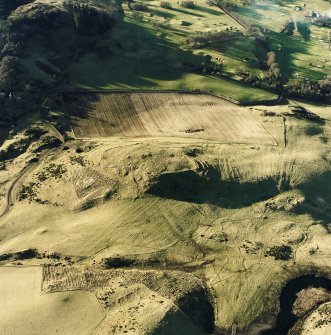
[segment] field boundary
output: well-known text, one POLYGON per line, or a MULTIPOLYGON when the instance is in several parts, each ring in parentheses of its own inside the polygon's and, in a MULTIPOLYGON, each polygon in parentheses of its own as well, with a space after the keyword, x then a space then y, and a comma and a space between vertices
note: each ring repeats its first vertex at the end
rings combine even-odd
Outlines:
POLYGON ((98 90, 84 89, 77 89, 75 90, 64 90, 60 92, 61 96, 72 94, 91 94, 96 93, 96 94, 119 93, 123 94, 130 93, 134 93, 151 94, 156 93, 160 94, 165 93, 191 94, 200 95, 205 95, 210 96, 221 99, 236 105, 241 106, 254 106, 263 105, 272 106, 281 104, 281 99, 277 98, 275 99, 255 101, 256 102, 241 102, 238 100, 228 96, 219 94, 216 94, 206 90, 161 90, 152 89, 154 90, 142 89, 102 89, 98 90))

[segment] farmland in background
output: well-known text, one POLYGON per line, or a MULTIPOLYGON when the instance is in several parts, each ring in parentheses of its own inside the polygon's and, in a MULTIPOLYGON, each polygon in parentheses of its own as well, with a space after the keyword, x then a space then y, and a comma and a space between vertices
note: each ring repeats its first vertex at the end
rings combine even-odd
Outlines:
POLYGON ((130 11, 126 3, 122 3, 125 14, 124 20, 116 24, 110 34, 105 34, 92 50, 85 55, 76 63, 71 66, 69 72, 69 80, 66 86, 70 88, 103 89, 160 89, 169 90, 186 89, 190 90, 203 89, 218 94, 232 97, 241 102, 248 102, 264 100, 272 100, 277 98, 277 94, 251 86, 239 80, 238 71, 251 71, 257 74, 260 70, 254 55, 254 38, 247 36, 222 42, 212 46, 193 48, 185 41, 191 36, 198 32, 219 31, 227 31, 245 33, 245 29, 232 18, 217 8, 208 6, 204 1, 199 2, 195 9, 184 9, 174 1, 172 9, 160 8, 160 1, 144 1, 148 7, 148 12, 130 11), (105 47, 109 49, 109 53, 100 53, 105 47))

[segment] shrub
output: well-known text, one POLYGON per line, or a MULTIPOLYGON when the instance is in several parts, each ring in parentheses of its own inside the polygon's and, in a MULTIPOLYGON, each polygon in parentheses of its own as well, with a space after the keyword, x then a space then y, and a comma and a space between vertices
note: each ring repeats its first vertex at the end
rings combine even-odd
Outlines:
POLYGON ((128 259, 124 257, 118 256, 114 256, 116 257, 111 257, 105 258, 101 260, 102 265, 106 268, 116 268, 129 267, 135 264, 135 261, 131 259, 128 259))
POLYGON ((35 249, 28 249, 15 253, 16 259, 21 260, 35 258, 39 255, 38 251, 35 249))
POLYGON ((172 4, 170 2, 166 1, 161 1, 160 4, 161 7, 166 9, 170 9, 172 8, 172 4))
POLYGON ((33 201, 37 195, 36 192, 35 188, 36 184, 34 183, 30 183, 27 185, 23 185, 20 190, 19 192, 18 199, 20 201, 27 199, 30 201, 33 201))
POLYGON ((279 246, 274 246, 270 248, 266 251, 265 256, 271 256, 275 258, 277 260, 288 260, 292 258, 292 247, 287 245, 283 245, 279 246))
POLYGON ((133 10, 137 11, 146 12, 148 11, 148 6, 144 4, 138 3, 133 3, 131 6, 133 10))
POLYGON ((331 102, 331 81, 327 76, 324 80, 316 81, 317 80, 294 79, 290 80, 287 86, 287 92, 288 96, 293 97, 303 97, 306 99, 310 99, 318 101, 321 101, 329 103, 331 102))
POLYGON ((180 4, 182 7, 186 8, 193 9, 195 8, 195 4, 194 1, 186 0, 185 1, 181 1, 180 4))
POLYGON ((228 41, 238 39, 242 37, 242 33, 238 31, 209 31, 207 32, 197 32, 192 35, 187 39, 187 43, 188 43, 194 47, 199 47, 212 44, 217 44, 228 41))
POLYGON ((50 135, 45 135, 41 140, 41 141, 37 147, 33 149, 33 152, 36 153, 40 152, 46 149, 50 149, 58 147, 62 145, 62 144, 61 140, 54 136, 50 135))
POLYGON ((32 126, 34 127, 31 127, 26 130, 25 129, 24 135, 28 136, 33 139, 38 139, 47 132, 47 130, 41 127, 37 126, 32 126))
POLYGON ((142 13, 136 11, 132 13, 132 17, 137 20, 143 20, 144 17, 142 13))
POLYGON ((308 24, 309 23, 300 21, 298 22, 297 23, 297 27, 298 31, 300 34, 304 39, 304 40, 308 41, 310 38, 311 32, 308 24))
POLYGON ((292 36, 294 32, 295 28, 294 22, 292 21, 287 21, 280 31, 280 32, 289 36, 292 36))

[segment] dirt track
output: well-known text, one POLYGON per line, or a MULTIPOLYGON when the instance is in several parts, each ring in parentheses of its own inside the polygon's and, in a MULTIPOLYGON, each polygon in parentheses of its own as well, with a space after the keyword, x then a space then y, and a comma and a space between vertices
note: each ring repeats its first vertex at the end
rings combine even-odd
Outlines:
POLYGON ((29 164, 22 169, 17 175, 12 182, 7 192, 6 197, 6 204, 4 209, 0 215, 0 219, 9 213, 10 209, 13 204, 15 196, 16 189, 26 175, 28 174, 35 168, 51 153, 57 149, 50 149, 43 153, 39 158, 38 162, 32 163, 29 164))

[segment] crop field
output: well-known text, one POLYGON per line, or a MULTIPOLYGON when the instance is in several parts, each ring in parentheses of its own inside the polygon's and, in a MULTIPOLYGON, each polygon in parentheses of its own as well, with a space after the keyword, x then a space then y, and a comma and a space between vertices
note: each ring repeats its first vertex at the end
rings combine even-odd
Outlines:
POLYGON ((89 94, 66 95, 65 99, 70 116, 72 128, 76 136, 81 138, 88 137, 106 137, 110 136, 127 137, 185 137, 199 139, 213 140, 225 143, 256 143, 270 145, 276 144, 273 139, 250 113, 247 109, 243 108, 219 98, 205 95, 170 93, 117 93, 99 94, 87 93, 89 94))

